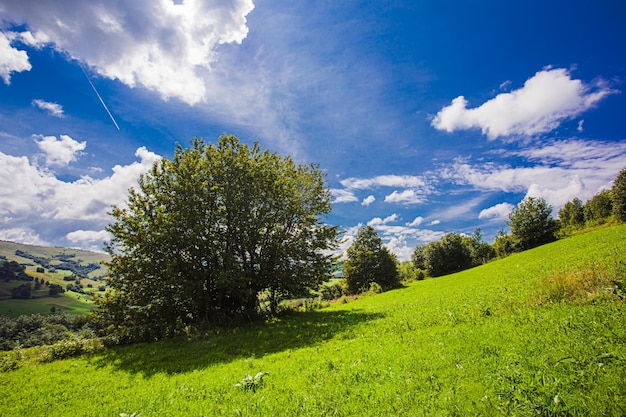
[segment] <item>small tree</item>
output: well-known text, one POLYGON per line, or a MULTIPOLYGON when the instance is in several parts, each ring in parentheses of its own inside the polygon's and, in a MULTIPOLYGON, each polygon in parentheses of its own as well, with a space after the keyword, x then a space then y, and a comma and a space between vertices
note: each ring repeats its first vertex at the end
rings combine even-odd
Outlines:
POLYGON ((589 225, 604 224, 611 215, 613 211, 613 199, 610 190, 603 190, 587 201, 583 207, 585 219, 585 222, 589 225))
POLYGON ((462 237, 464 243, 469 249, 473 267, 474 266, 481 265, 493 259, 496 255, 495 249, 490 245, 482 240, 482 233, 480 228, 476 228, 471 237, 462 237))
POLYGON ((533 248, 556 240, 556 232, 558 228, 558 222, 551 217, 552 212, 552 208, 543 198, 527 197, 509 214, 509 219, 506 224, 511 228, 511 233, 515 251, 521 251, 533 248))
POLYGON ((463 237, 457 233, 447 233, 441 240, 428 243, 424 249, 425 265, 429 276, 435 277, 459 271, 468 268, 472 266, 472 259, 469 247, 465 243, 463 237))
POLYGON ((412 253, 411 257, 411 261, 413 264, 414 268, 422 270, 426 270, 424 251, 425 245, 417 245, 412 253))
POLYGON ((583 205, 582 200, 575 198, 571 201, 567 202, 561 210, 559 210, 558 215, 562 228, 579 228, 584 226, 585 219, 583 205))
POLYGON ((498 257, 506 257, 514 252, 513 243, 511 236, 506 234, 504 230, 500 229, 494 241, 493 247, 498 257))
POLYGON ((347 251, 347 258, 345 262, 343 271, 348 287, 349 292, 353 294, 367 290, 372 283, 377 283, 385 290, 393 288, 399 285, 399 274, 397 269, 395 256, 383 245, 382 240, 378 235, 377 231, 371 226, 367 226, 358 232, 354 241, 347 251))
POLYGON ((626 220, 626 167, 620 171, 614 182, 612 189, 612 194, 613 212, 616 218, 620 221, 625 222, 626 220))

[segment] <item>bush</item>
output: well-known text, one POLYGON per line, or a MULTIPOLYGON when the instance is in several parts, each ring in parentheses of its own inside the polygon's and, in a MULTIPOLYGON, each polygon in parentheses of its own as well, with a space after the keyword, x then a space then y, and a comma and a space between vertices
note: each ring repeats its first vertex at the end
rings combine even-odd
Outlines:
POLYGON ((52 344, 58 342, 73 334, 93 335, 93 333, 85 333, 92 330, 90 326, 94 325, 87 316, 79 316, 67 314, 57 314, 45 316, 38 314, 33 315, 24 315, 12 318, 13 317, 0 316, 0 350, 11 350, 18 346, 25 347, 23 348, 52 344))
POLYGON ((334 300, 339 298, 347 293, 347 283, 343 278, 338 280, 331 280, 326 282, 322 284, 319 290, 320 298, 323 301, 327 301, 334 300))
POLYGON ((51 345, 48 350, 46 359, 50 361, 68 358, 82 355, 95 353, 104 349, 103 343, 98 338, 86 339, 76 337, 72 337, 51 345))

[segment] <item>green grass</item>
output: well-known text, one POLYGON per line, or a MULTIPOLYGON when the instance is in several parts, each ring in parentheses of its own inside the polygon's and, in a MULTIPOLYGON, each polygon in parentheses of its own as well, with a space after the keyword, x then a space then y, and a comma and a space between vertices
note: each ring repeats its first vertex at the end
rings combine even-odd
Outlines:
POLYGON ((253 325, 219 333, 203 339, 178 339, 106 350, 98 354, 48 363, 26 362, 17 370, 0 374, 3 395, 0 401, 0 415, 111 416, 136 413, 142 416, 355 416, 578 415, 583 416, 626 415, 626 305, 606 288, 605 280, 595 289, 585 286, 584 297, 577 293, 555 301, 553 281, 561 276, 576 282, 579 270, 604 270, 623 280, 626 245, 626 226, 617 226, 579 235, 453 275, 418 282, 402 289, 365 297, 316 312, 294 314, 264 325, 253 325), (253 376, 260 372, 269 372, 254 390, 234 386, 248 374, 253 376))

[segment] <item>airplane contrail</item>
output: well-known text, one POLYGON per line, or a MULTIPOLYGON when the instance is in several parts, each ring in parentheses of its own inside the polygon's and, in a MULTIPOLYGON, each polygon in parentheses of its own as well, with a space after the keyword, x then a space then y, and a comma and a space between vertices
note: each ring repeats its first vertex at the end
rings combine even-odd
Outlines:
POLYGON ((87 73, 83 67, 82 64, 78 63, 82 71, 101 103, 104 108, 108 114, 110 118, 116 127, 119 132, 120 128, 113 116, 111 112, 109 110, 96 88, 90 79, 87 73))

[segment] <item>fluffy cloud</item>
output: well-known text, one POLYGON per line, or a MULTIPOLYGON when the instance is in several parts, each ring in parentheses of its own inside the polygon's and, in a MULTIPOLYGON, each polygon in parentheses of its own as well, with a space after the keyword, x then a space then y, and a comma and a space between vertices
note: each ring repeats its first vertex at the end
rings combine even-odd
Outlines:
POLYGON ((511 204, 507 203, 501 203, 482 210, 479 214, 479 219, 490 219, 503 220, 508 218, 508 214, 513 210, 515 206, 511 204))
POLYGON ((58 140, 55 136, 38 136, 40 140, 36 140, 37 145, 45 154, 47 165, 64 166, 76 160, 81 151, 86 148, 86 141, 80 142, 76 141, 67 135, 60 135, 58 140))
POLYGON ((81 248, 96 251, 102 250, 103 242, 110 240, 111 236, 106 230, 77 230, 66 234, 66 239, 81 248))
POLYGON ((333 203, 347 203, 352 202, 359 201, 359 199, 352 191, 339 189, 331 189, 331 194, 333 198, 333 203))
POLYGON ((506 136, 530 136, 552 131, 564 120, 573 118, 596 105, 602 98, 616 92, 607 86, 605 82, 597 81, 591 84, 585 84, 580 80, 571 78, 570 73, 565 69, 548 69, 538 72, 524 83, 522 88, 507 93, 503 93, 475 108, 468 108, 468 101, 462 96, 455 98, 450 105, 441 109, 432 121, 432 127, 449 132, 474 128, 479 128, 490 139, 506 136))
POLYGON ((372 227, 383 225, 394 222, 398 220, 399 216, 398 214, 394 213, 384 219, 378 217, 371 219, 367 224, 370 226, 374 226, 372 227))
POLYGON ((376 198, 372 195, 367 196, 369 197, 364 198, 361 204, 364 206, 368 206, 372 204, 372 203, 376 201, 376 198))
POLYGON ((412 222, 406 223, 406 226, 413 227, 414 227, 418 226, 422 224, 424 220, 424 218, 420 216, 417 216, 412 222))
MULTIPOLYGON (((203 76, 217 60, 216 50, 221 44, 240 43, 247 37, 246 16, 255 8, 251 0, 221 0, 208 2, 199 0, 186 0, 182 2, 141 0, 130 2, 122 0, 96 0, 92 1, 70 0, 39 2, 7 0, 0 8, 4 20, 28 27, 29 31, 21 34, 21 40, 37 47, 48 44, 76 59, 83 61, 100 74, 111 79, 117 79, 129 86, 141 85, 150 90, 157 92, 164 98, 176 97, 192 105, 204 100, 207 90, 203 76)), ((0 37, 0 52, 6 64, 0 67, 0 75, 7 81, 11 71, 25 70, 29 64, 26 54, 11 48, 6 35, 0 37)))
POLYGON ((5 84, 10 84, 11 73, 16 72, 28 71, 32 68, 26 52, 22 50, 19 50, 11 46, 11 42, 15 36, 15 34, 11 32, 4 33, 0 31, 0 77, 3 79, 5 84))
POLYGON ((33 245, 48 246, 49 243, 41 239, 37 233, 28 227, 18 228, 0 229, 0 240, 23 243, 33 245))
POLYGON ((47 112, 53 116, 58 117, 63 117, 64 115, 63 107, 57 103, 48 102, 40 99, 36 99, 32 101, 33 105, 47 112))
POLYGON ((411 204, 416 204, 424 202, 424 197, 418 194, 415 190, 409 189, 402 191, 394 191, 390 194, 385 197, 384 201, 388 203, 411 204))
POLYGON ((82 232, 71 234, 79 230, 101 231, 110 220, 108 213, 112 205, 123 205, 127 197, 127 189, 136 186, 139 175, 148 171, 159 156, 142 147, 134 154, 139 160, 124 166, 118 165, 113 167, 111 176, 100 179, 85 177, 73 182, 62 181, 47 170, 40 168, 25 156, 17 157, 0 153, 0 181, 3 185, 0 189, 0 199, 4 202, 0 207, 0 236, 25 243, 40 243, 45 242, 62 245, 67 242, 54 240, 58 236, 64 236, 74 242, 86 241, 89 236, 97 238, 97 234, 82 232))

